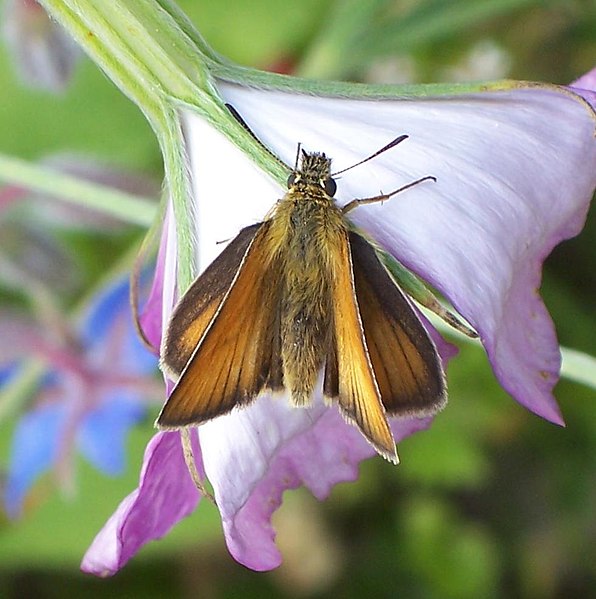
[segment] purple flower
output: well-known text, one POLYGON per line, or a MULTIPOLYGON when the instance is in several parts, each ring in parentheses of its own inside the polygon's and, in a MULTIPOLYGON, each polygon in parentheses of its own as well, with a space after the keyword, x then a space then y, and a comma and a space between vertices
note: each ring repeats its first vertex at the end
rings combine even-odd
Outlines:
MULTIPOLYGON (((543 261, 555 245, 581 231, 596 182, 596 116, 589 106, 565 90, 547 85, 511 85, 510 89, 465 95, 383 100, 354 100, 257 89, 221 82, 218 90, 226 101, 233 104, 260 140, 288 164, 293 164, 297 141, 308 151, 323 151, 333 158, 337 171, 357 162, 401 134, 409 134, 408 141, 340 177, 337 196, 339 204, 392 189, 425 175, 435 175, 437 184, 415 187, 385 203, 359 207, 349 216, 385 249, 442 293, 479 333, 496 376, 507 391, 530 411, 561 425, 563 420, 552 392, 560 371, 560 354, 553 324, 538 293, 543 261)), ((264 395, 249 407, 198 426, 195 453, 198 468, 212 484, 229 550, 236 560, 255 570, 272 569, 282 561, 274 543, 271 515, 279 505, 284 490, 304 485, 322 500, 337 482, 356 479, 358 462, 375 454, 357 431, 317 397, 310 409, 292 409, 287 403, 264 395)), ((183 114, 191 164, 198 261, 202 270, 224 248, 220 241, 232 238, 244 226, 260 221, 283 192, 222 135, 191 113, 183 114)), ((123 566, 146 541, 161 537, 200 500, 186 471, 176 432, 157 433, 148 446, 138 489, 125 499, 95 540, 83 560, 83 570, 109 576, 123 566)), ((170 208, 164 228, 161 262, 156 278, 163 290, 159 322, 167 322, 176 294, 176 224, 170 208)), ((431 420, 393 419, 392 425, 397 441, 428 426, 431 420)), ((449 348, 438 346, 445 359, 449 348)))
MULTIPOLYGON (((128 296, 128 282, 120 280, 111 285, 93 300, 76 330, 76 339, 59 339, 43 336, 37 328, 25 321, 1 315, 0 326, 3 342, 1 359, 11 366, 10 375, 14 376, 22 366, 26 357, 36 357, 48 363, 47 372, 40 382, 33 409, 24 415, 17 424, 13 438, 5 495, 5 506, 10 516, 19 516, 29 489, 44 471, 52 469, 62 485, 72 485, 72 449, 75 445, 83 456, 97 468, 109 475, 116 475, 123 471, 125 461, 124 442, 129 428, 144 417, 151 384, 149 376, 156 368, 156 359, 140 344, 131 320, 128 296)), ((0 381, 5 384, 9 382, 6 374, 0 381)))
POLYGON ((70 80, 72 72, 81 54, 80 50, 55 21, 51 20, 43 7, 35 0, 6 0, 3 12, 3 33, 8 47, 12 54, 16 70, 22 81, 28 85, 57 93, 63 90, 70 80))

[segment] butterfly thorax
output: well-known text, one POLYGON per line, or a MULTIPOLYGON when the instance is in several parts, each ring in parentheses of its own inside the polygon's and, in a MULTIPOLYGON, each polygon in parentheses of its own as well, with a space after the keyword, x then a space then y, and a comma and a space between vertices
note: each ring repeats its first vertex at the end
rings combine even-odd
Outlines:
POLYGON ((271 249, 284 261, 280 271, 284 279, 280 283, 280 315, 281 353, 284 385, 289 391, 294 404, 303 405, 309 401, 328 352, 331 339, 334 283, 338 260, 342 249, 347 242, 347 231, 343 214, 325 188, 330 177, 329 170, 330 161, 322 154, 304 154, 301 168, 290 180, 290 187, 283 199, 279 201, 271 220, 271 238, 275 248, 271 249))

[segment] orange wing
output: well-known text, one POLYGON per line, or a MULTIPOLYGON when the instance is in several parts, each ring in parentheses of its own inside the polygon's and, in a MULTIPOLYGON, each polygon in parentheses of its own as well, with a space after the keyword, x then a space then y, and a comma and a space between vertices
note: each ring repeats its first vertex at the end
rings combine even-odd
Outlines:
POLYGON ((441 409, 446 403, 446 388, 441 362, 434 344, 413 308, 380 261, 372 245, 357 233, 352 230, 349 234, 352 255, 355 289, 367 346, 383 404, 388 414, 402 416, 412 415, 417 416, 432 414, 441 409))
POLYGON ((366 438, 381 455, 394 462, 398 461, 394 440, 383 407, 364 339, 363 329, 356 301, 348 237, 346 235, 336 267, 336 287, 334 291, 335 308, 333 320, 333 331, 331 345, 325 368, 324 389, 325 396, 337 401, 342 412, 349 420, 355 423, 366 438))
POLYGON ((161 349, 161 356, 162 367, 173 379, 177 379, 189 360, 223 301, 231 286, 249 247, 261 225, 260 223, 241 230, 222 252, 194 282, 179 301, 173 312, 161 349))
MULTIPOLYGON (((279 361, 279 338, 278 299, 279 265, 269 251, 269 222, 260 225, 252 241, 247 244, 247 248, 229 288, 219 306, 212 312, 213 302, 206 291, 205 309, 199 311, 198 323, 193 325, 193 336, 203 327, 204 331, 191 356, 181 373, 179 380, 158 417, 157 424, 160 428, 176 428, 198 424, 230 411, 236 406, 249 404, 264 387, 280 388, 282 384, 281 365, 279 361), (213 315, 204 327, 208 313, 213 315)), ((209 280, 217 280, 218 270, 215 264, 209 280)), ((239 251, 245 241, 241 242, 234 251, 239 251)))

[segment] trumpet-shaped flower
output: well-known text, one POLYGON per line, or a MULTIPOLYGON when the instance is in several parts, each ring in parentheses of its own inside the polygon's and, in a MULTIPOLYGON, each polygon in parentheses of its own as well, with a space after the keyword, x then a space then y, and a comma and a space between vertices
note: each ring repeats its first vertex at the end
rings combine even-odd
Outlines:
MULTIPOLYGON (((538 293, 542 263, 553 247, 581 230, 596 183, 596 118, 592 106, 568 90, 546 85, 515 85, 464 95, 362 99, 309 95, 280 90, 260 89, 219 81, 219 94, 238 111, 257 137, 286 164, 293 165, 298 142, 308 151, 324 152, 333 159, 334 170, 341 170, 372 154, 397 136, 408 134, 407 142, 338 177, 337 201, 341 206, 355 198, 370 197, 428 175, 436 177, 436 184, 417 186, 381 204, 360 206, 349 217, 384 249, 442 293, 478 332, 496 376, 512 397, 533 412, 559 425, 564 422, 552 392, 559 375, 560 353, 552 321, 538 293)), ((358 462, 375 454, 357 430, 317 397, 310 408, 294 409, 286 402, 264 395, 248 407, 201 425, 194 440, 198 471, 205 474, 213 487, 229 550, 238 561, 258 571, 276 567, 282 559, 274 544, 271 514, 280 504, 283 491, 303 485, 322 500, 337 482, 356 479, 358 462)), ((259 222, 285 191, 252 164, 235 146, 190 111, 182 115, 191 170, 197 262, 203 270, 243 226, 259 222)), ((138 489, 128 496, 93 542, 82 564, 84 570, 107 576, 120 569, 145 542, 159 537, 197 506, 199 495, 188 477, 177 432, 160 432, 149 442, 138 489)), ((170 206, 165 223, 154 298, 161 289, 161 307, 155 302, 146 323, 167 323, 176 299, 176 218, 170 206)), ((397 441, 429 425, 430 419, 393 419, 391 424, 397 441)), ((450 353, 448 344, 436 342, 444 360, 450 353)))

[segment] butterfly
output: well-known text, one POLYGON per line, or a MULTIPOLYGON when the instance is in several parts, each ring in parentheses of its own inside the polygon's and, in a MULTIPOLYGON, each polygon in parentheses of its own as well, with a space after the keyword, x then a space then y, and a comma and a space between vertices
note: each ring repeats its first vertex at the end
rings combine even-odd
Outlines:
MULTIPOLYGON (((250 404, 263 392, 286 392, 295 407, 309 406, 322 372, 322 393, 327 402, 337 406, 346 419, 354 424, 379 454, 396 463, 398 459, 388 417, 431 415, 446 404, 446 386, 441 360, 435 346, 413 306, 384 265, 374 244, 352 226, 345 215, 362 204, 381 202, 406 189, 435 177, 425 176, 390 193, 352 201, 341 208, 334 199, 337 185, 331 170, 331 159, 322 153, 309 153, 301 149, 288 180, 288 190, 263 222, 243 228, 214 261, 193 283, 175 307, 162 344, 161 367, 176 383, 155 424, 162 429, 178 429, 197 425, 250 404)), ((362 162, 370 159, 407 138, 404 134, 362 162)))

